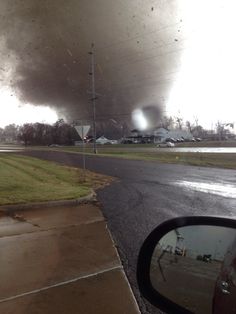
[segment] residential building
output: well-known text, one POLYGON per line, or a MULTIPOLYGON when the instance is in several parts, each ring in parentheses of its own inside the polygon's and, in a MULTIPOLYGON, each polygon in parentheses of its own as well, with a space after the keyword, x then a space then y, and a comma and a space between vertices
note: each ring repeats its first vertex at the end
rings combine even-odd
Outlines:
POLYGON ((153 135, 154 133, 154 143, 158 143, 166 141, 166 139, 171 138, 175 139, 179 139, 192 140, 193 138, 193 136, 189 131, 185 130, 168 130, 164 128, 159 128, 155 130, 154 129, 153 135))

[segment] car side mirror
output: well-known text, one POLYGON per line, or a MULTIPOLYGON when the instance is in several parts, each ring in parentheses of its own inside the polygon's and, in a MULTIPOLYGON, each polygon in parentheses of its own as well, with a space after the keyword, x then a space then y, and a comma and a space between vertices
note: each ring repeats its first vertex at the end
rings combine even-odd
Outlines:
POLYGON ((162 224, 152 231, 143 244, 140 250, 137 267, 137 277, 139 288, 142 294, 151 304, 168 313, 218 314, 223 313, 231 314, 236 312, 236 220, 226 218, 201 216, 199 217, 183 217, 172 219, 162 224))

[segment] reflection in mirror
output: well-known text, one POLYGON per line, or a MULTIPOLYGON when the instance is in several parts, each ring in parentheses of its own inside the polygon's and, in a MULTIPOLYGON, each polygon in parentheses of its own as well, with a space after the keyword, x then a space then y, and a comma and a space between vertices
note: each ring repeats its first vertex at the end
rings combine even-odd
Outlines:
POLYGON ((150 277, 153 288, 159 292, 163 296, 194 313, 205 314, 236 313, 236 233, 235 229, 215 226, 186 226, 169 232, 159 241, 153 253, 150 269, 150 277))

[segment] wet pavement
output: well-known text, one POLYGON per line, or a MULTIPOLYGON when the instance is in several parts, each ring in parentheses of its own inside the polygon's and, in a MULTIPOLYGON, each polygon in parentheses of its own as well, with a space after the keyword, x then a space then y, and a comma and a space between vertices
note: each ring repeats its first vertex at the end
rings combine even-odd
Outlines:
POLYGON ((235 155, 236 151, 236 147, 175 147, 171 148, 157 148, 156 152, 157 151, 175 152, 184 153, 234 153, 235 155))
POLYGON ((24 147, 19 145, 12 145, 0 144, 0 153, 4 153, 8 152, 6 153, 12 152, 16 152, 24 150, 24 147))
POLYGON ((104 146, 99 146, 98 149, 101 154, 104 151, 109 151, 136 152, 144 152, 142 153, 148 152, 152 153, 159 152, 166 152, 177 153, 175 152, 184 153, 231 153, 235 154, 236 152, 236 147, 177 147, 179 146, 173 147, 162 147, 162 148, 155 146, 157 147, 142 147, 144 146, 138 147, 139 146, 132 147, 132 145, 128 145, 125 147, 119 148, 114 145, 107 147, 106 145, 104 146))
POLYGON ((213 194, 228 198, 236 199, 236 184, 234 184, 224 183, 224 181, 220 182, 210 182, 212 183, 207 182, 203 182, 200 180, 195 182, 182 180, 178 180, 173 183, 180 186, 181 186, 187 190, 198 191, 205 193, 213 194))
POLYGON ((6 214, 1 212, 0 219, 0 249, 2 253, 0 260, 0 276, 1 280, 0 291, 0 313, 16 314, 73 313, 135 313, 139 313, 134 299, 130 291, 128 283, 123 271, 116 251, 99 208, 94 204, 86 204, 82 205, 58 207, 10 212, 6 214))
MULTIPOLYGON (((106 152, 109 151, 109 152, 116 151, 121 152, 119 151, 128 152, 141 152, 146 153, 144 152, 151 153, 159 152, 186 153, 227 153, 236 154, 236 147, 174 147, 170 148, 166 147, 165 148, 153 147, 148 147, 150 146, 145 147, 141 146, 141 147, 129 145, 126 145, 121 148, 114 145, 108 147, 105 145, 98 145, 98 149, 100 153, 106 152)), ((25 146, 21 145, 12 145, 0 144, 0 153, 6 153, 13 152, 11 153, 27 150, 31 148, 25 148, 25 146)))
MULTIPOLYGON (((160 223, 169 218, 187 215, 216 215, 236 217, 236 199, 234 196, 234 188, 236 184, 236 171, 224 169, 201 167, 197 167, 173 164, 132 160, 126 160, 115 158, 106 158, 86 156, 86 165, 90 170, 113 176, 119 178, 116 182, 102 190, 98 191, 98 199, 102 204, 103 213, 108 221, 108 225, 117 246, 126 273, 141 309, 142 313, 161 313, 160 311, 152 307, 140 296, 136 280, 136 266, 138 253, 142 243, 148 234, 160 223), (228 193, 227 186, 234 187, 229 197, 228 193), (226 190, 220 188, 224 186, 226 190), (181 182, 185 184, 178 184, 181 182)), ((48 160, 53 160, 71 166, 82 166, 82 157, 78 154, 74 154, 58 152, 39 152, 33 151, 26 154, 48 160)))

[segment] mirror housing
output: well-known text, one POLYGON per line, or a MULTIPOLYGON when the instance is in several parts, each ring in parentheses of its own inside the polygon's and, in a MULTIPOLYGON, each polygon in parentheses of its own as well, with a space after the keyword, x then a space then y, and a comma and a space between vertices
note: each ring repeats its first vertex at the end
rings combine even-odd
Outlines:
POLYGON ((139 288, 142 295, 152 304, 160 309, 169 313, 183 314, 190 313, 194 313, 172 301, 159 293, 153 286, 151 281, 150 272, 151 264, 153 253, 157 245, 162 238, 168 233, 178 228, 190 226, 215 226, 236 229, 236 220, 228 218, 221 217, 205 216, 193 216, 189 217, 181 217, 172 219, 165 222, 160 225, 151 232, 144 242, 140 250, 138 259, 137 270, 137 279, 139 288))

